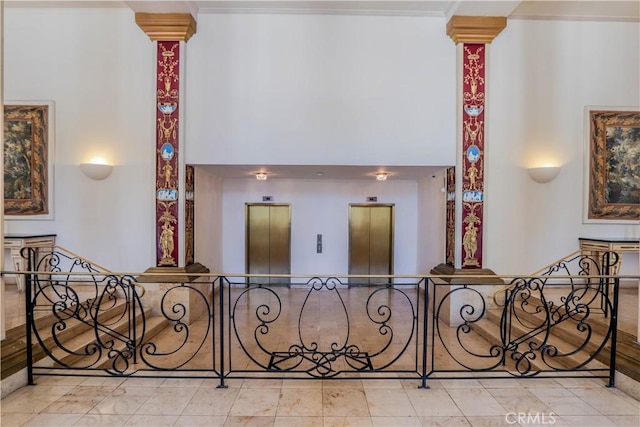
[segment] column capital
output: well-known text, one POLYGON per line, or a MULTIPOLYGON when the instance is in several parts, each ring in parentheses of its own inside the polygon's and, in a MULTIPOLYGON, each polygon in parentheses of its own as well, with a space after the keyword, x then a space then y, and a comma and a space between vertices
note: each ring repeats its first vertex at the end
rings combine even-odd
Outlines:
POLYGON ((447 35, 456 43, 491 43, 496 36, 506 27, 507 21, 506 17, 469 16, 456 15, 451 17, 446 26, 447 35))
POLYGON ((187 13, 135 13, 135 23, 154 41, 182 41, 187 42, 190 37, 196 33, 197 27, 196 22, 192 15, 187 13))

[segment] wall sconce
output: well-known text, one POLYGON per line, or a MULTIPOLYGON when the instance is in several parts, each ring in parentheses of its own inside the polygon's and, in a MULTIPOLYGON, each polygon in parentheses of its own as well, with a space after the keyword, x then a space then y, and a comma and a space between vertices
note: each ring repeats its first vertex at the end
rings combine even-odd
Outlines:
POLYGON ((113 166, 105 163, 89 162, 91 163, 81 163, 79 166, 81 171, 88 177, 94 180, 102 180, 108 177, 111 173, 113 169, 113 166))
POLYGON ((257 180, 262 181, 268 180, 267 179, 267 173, 263 172, 259 172, 255 174, 257 180))
POLYGON ((528 173, 532 180, 539 183, 547 183, 551 181, 557 177, 561 168, 557 166, 542 166, 544 167, 529 168, 528 173))
POLYGON ((383 172, 378 172, 380 173, 376 173, 376 180, 381 181, 386 181, 387 177, 387 173, 383 172))

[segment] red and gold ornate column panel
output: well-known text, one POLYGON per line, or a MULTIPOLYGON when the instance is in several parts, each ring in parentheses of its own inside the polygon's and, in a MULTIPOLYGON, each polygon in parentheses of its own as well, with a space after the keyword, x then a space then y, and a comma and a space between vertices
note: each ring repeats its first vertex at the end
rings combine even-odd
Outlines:
POLYGON ((178 160, 179 150, 179 110, 180 76, 179 68, 180 54, 180 43, 176 41, 158 41, 157 46, 156 137, 156 256, 157 266, 178 266, 178 198, 179 166, 178 160))
MULTIPOLYGON (((459 98, 461 109, 461 120, 458 124, 460 134, 459 145, 461 157, 458 161, 458 171, 456 178, 460 181, 461 199, 454 202, 461 211, 460 224, 455 226, 461 239, 461 251, 460 268, 483 269, 483 229, 484 219, 483 204, 485 191, 484 176, 485 171, 484 164, 486 142, 485 138, 486 120, 485 90, 486 82, 486 55, 487 45, 506 27, 506 17, 482 17, 454 16, 447 24, 447 33, 456 44, 463 43, 457 48, 461 49, 461 77, 461 91, 459 98)), ((450 249, 447 245, 447 263, 449 263, 450 249)), ((448 229, 446 239, 450 239, 448 229)), ((447 221, 449 221, 449 212, 447 212, 447 221)))
POLYGON ((482 268, 482 259, 484 172, 484 142, 485 78, 485 44, 463 44, 462 111, 462 181, 462 268, 482 268))
MULTIPOLYGON (((156 166, 155 193, 156 263, 157 267, 179 267, 179 230, 183 227, 189 214, 182 215, 179 209, 181 185, 180 169, 183 163, 180 158, 180 113, 179 108, 181 84, 180 67, 180 56, 181 42, 185 42, 196 32, 196 22, 190 14, 169 13, 165 14, 137 13, 135 17, 136 23, 152 40, 157 42, 156 59, 156 100, 155 104, 156 122, 155 162, 156 166)), ((193 260, 193 244, 186 246, 190 248, 190 259, 193 260)), ((191 215, 191 238, 193 238, 193 215, 191 215)), ((188 213, 187 204, 185 199, 185 211, 188 213)), ((189 236, 189 231, 185 228, 185 235, 189 236)))

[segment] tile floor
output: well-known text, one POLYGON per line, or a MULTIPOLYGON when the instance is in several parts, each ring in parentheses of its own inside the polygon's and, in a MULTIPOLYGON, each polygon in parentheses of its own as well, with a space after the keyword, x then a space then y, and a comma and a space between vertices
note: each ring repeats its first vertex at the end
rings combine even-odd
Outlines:
POLYGON ((560 382, 548 379, 524 380, 430 380, 430 389, 419 389, 417 380, 231 380, 227 389, 219 389, 217 381, 173 379, 71 378, 40 377, 37 386, 23 387, 1 401, 1 425, 5 427, 24 426, 507 426, 545 425, 564 426, 640 426, 640 402, 614 388, 606 388, 599 379, 567 379, 560 382))
POLYGON ((604 380, 590 379, 431 380, 429 389, 419 389, 418 380, 229 380, 227 389, 218 389, 218 381, 205 379, 112 378, 50 377, 43 376, 36 379, 38 385, 23 387, 0 401, 0 423, 3 427, 24 426, 245 426, 518 426, 539 425, 572 426, 640 426, 640 402, 618 389, 605 387, 604 380))

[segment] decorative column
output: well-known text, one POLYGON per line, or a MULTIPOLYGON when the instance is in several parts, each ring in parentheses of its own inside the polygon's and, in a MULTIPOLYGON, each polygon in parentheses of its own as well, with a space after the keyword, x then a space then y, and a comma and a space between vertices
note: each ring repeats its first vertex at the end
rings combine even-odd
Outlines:
MULTIPOLYGON (((175 273, 178 280, 189 279, 179 273, 200 272, 209 272, 206 268, 194 262, 194 220, 193 168, 184 165, 184 159, 180 157, 181 121, 182 116, 180 108, 182 81, 181 71, 183 67, 181 53, 183 46, 196 31, 196 22, 190 14, 168 13, 169 14, 137 13, 135 17, 136 23, 156 44, 156 100, 154 108, 156 114, 155 171, 155 222, 156 234, 155 243, 156 265, 148 269, 146 273, 175 273)), ((162 279, 148 277, 148 281, 157 280, 167 280, 165 275, 162 279)))
POLYGON ((486 120, 485 116, 486 54, 488 44, 506 27, 506 17, 487 17, 453 16, 447 24, 447 33, 457 45, 458 55, 459 82, 458 107, 458 158, 455 171, 451 170, 447 172, 447 243, 445 264, 456 269, 483 269, 483 229, 484 219, 483 204, 485 191, 484 178, 484 164, 486 144, 485 135, 486 120), (451 195, 454 180, 456 189, 451 195), (451 212, 455 205, 455 215, 451 212))
MULTIPOLYGON (((447 24, 447 33, 457 45, 458 93, 457 130, 458 128, 456 167, 447 169, 447 189, 445 262, 433 268, 431 273, 450 276, 470 274, 488 276, 481 279, 482 283, 490 283, 503 284, 492 271, 483 267, 484 217, 483 205, 485 190, 484 174, 485 170, 485 155, 487 144, 485 133, 487 119, 485 102, 487 46, 506 26, 506 17, 494 17, 453 16, 447 24)), ((459 321, 456 316, 463 302, 451 297, 449 311, 443 310, 452 325, 459 321)), ((468 284, 470 279, 442 278, 451 285, 468 284)), ((436 301, 441 297, 435 295, 436 301)), ((439 287, 442 292, 447 290, 439 287)))

